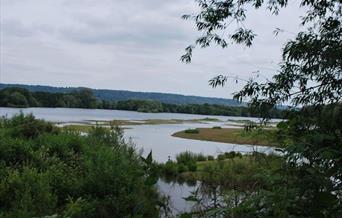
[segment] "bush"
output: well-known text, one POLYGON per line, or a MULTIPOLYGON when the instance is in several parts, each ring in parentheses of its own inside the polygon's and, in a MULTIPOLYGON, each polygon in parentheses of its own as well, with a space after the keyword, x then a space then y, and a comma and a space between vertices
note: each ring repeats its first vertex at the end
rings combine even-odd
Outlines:
POLYGON ((181 163, 185 164, 186 165, 191 162, 196 162, 198 158, 198 155, 194 153, 189 151, 186 151, 176 155, 176 159, 178 164, 181 163))
POLYGON ((225 152, 224 154, 226 159, 232 159, 236 157, 242 158, 242 154, 239 152, 232 151, 230 152, 225 152))
POLYGON ((186 134, 198 134, 199 132, 199 130, 197 129, 188 129, 184 131, 186 134))
POLYGON ((170 160, 166 162, 163 166, 164 171, 165 175, 169 176, 173 176, 177 175, 178 169, 177 164, 172 161, 171 162, 170 160))
POLYGON ((155 184, 150 182, 155 180, 154 175, 149 171, 150 167, 142 160, 133 147, 126 144, 122 138, 121 132, 113 131, 96 127, 86 136, 81 136, 76 132, 68 131, 64 132, 54 131, 55 127, 45 121, 37 120, 31 115, 21 114, 10 119, 5 118, 1 120, 0 139, 0 217, 42 217, 47 216, 70 217, 156 217, 158 213, 159 196, 155 189, 155 184))
POLYGON ((179 163, 181 164, 178 164, 178 173, 180 173, 184 172, 188 170, 186 165, 182 164, 184 163, 179 163))
POLYGON ((222 129, 222 127, 220 126, 216 126, 212 127, 212 129, 222 129))
POLYGON ((188 167, 189 171, 195 172, 197 170, 197 166, 196 163, 192 162, 188 164, 188 167))
POLYGON ((197 155, 197 161, 206 161, 207 159, 207 157, 201 153, 200 153, 198 154, 197 155))
POLYGON ((218 160, 225 160, 226 159, 226 155, 224 154, 219 154, 217 157, 218 160))
POLYGON ((207 156, 208 161, 213 161, 214 160, 214 156, 210 155, 207 156))
POLYGON ((13 137, 18 138, 27 138, 25 139, 35 138, 44 133, 56 134, 59 132, 57 128, 52 125, 51 123, 41 120, 35 119, 35 118, 32 114, 26 115, 22 113, 19 114, 14 116, 13 118, 9 119, 3 119, 2 124, 3 122, 3 127, 7 129, 9 134, 13 137))

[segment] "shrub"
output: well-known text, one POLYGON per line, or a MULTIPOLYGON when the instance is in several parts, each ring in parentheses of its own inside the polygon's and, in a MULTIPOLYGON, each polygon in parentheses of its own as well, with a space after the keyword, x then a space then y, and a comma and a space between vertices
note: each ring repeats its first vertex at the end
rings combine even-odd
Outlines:
POLYGON ((58 133, 58 129, 51 124, 51 123, 41 120, 35 119, 35 118, 32 114, 26 115, 25 114, 21 113, 17 115, 10 119, 5 118, 2 123, 3 123, 3 127, 7 129, 9 133, 12 137, 21 138, 35 138, 44 133, 48 133, 53 134, 58 133))
POLYGON ((207 156, 208 161, 213 161, 214 160, 214 156, 210 155, 207 156))
POLYGON ((198 134, 199 132, 199 130, 197 129, 188 129, 184 131, 186 134, 198 134))
POLYGON ((184 172, 188 170, 186 165, 182 164, 184 163, 179 163, 181 164, 178 164, 178 173, 180 173, 184 172))
POLYGON ((182 163, 186 165, 191 162, 196 162, 198 157, 198 155, 194 153, 189 151, 186 151, 176 155, 177 164, 178 163, 182 163))
POLYGON ((219 154, 217 157, 218 160, 225 160, 226 159, 226 155, 224 154, 219 154))
POLYGON ((230 152, 225 152, 224 154, 227 159, 232 159, 236 157, 242 158, 242 154, 239 152, 232 151, 230 152))
POLYGON ((57 202, 57 197, 54 193, 48 177, 47 173, 38 172, 35 168, 24 167, 20 171, 16 169, 8 169, 7 172, 8 173, 5 177, 1 178, 0 185, 0 201, 1 209, 8 209, 7 214, 8 217, 24 217, 41 216, 53 213, 55 207, 57 202))
MULTIPOLYGON (((152 181, 156 181, 153 174, 148 170, 149 166, 143 161, 133 147, 129 146, 123 141, 121 133, 98 127, 94 128, 88 136, 81 136, 76 132, 68 131, 56 133, 52 124, 36 119, 31 115, 21 114, 10 119, 5 118, 1 120, 0 137, 0 183, 0 217, 43 217, 47 216, 68 217, 155 217, 159 214, 157 204, 160 203, 160 198, 152 181)), ((177 174, 177 168, 173 169, 177 174)))
POLYGON ((173 176, 177 175, 178 170, 177 165, 177 164, 172 161, 171 162, 170 160, 166 162, 163 166, 165 175, 169 176, 173 176))
POLYGON ((206 161, 207 159, 207 157, 201 153, 200 153, 198 154, 197 155, 197 161, 206 161))
POLYGON ((197 170, 197 166, 196 163, 192 162, 188 164, 188 167, 189 171, 195 172, 197 170))
POLYGON ((212 127, 212 129, 222 129, 222 127, 220 126, 216 126, 212 127))
POLYGON ((229 152, 225 152, 224 154, 227 159, 231 159, 235 157, 236 153, 233 151, 229 152))

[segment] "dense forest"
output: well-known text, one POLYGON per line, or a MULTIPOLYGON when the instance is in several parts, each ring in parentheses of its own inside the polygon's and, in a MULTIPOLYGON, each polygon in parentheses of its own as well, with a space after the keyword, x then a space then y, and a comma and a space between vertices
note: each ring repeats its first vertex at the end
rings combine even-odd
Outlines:
MULTIPOLYGON (((210 115, 217 115, 253 117, 259 116, 259 112, 251 110, 247 107, 238 107, 219 105, 201 104, 203 105, 195 104, 186 104, 182 105, 161 103, 161 102, 150 100, 139 100, 135 99, 122 101, 112 101, 97 99, 90 89, 82 89, 67 93, 34 92, 31 92, 23 88, 11 87, 13 88, 6 88, 0 91, 0 106, 5 107, 55 107, 78 108, 87 108, 110 109, 125 110, 143 112, 152 112, 157 113, 157 112, 180 113, 195 114, 210 115)), ((270 110, 270 116, 274 118, 280 118, 284 117, 284 111, 275 109, 270 110)))

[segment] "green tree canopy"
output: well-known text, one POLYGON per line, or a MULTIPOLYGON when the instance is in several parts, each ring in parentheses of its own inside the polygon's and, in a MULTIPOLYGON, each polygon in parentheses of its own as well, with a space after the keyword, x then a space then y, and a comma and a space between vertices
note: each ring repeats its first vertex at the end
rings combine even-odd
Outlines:
MULTIPOLYGON (((342 80, 341 76, 342 64, 342 29, 341 22, 342 12, 340 0, 300 0, 300 6, 307 9, 306 14, 302 18, 302 25, 305 29, 298 33, 294 39, 287 42, 283 49, 283 55, 278 72, 273 78, 273 80, 262 83, 258 83, 254 81, 249 81, 241 91, 235 94, 235 98, 241 100, 245 97, 249 97, 255 105, 266 103, 272 105, 279 103, 291 101, 294 106, 300 105, 321 104, 339 102, 342 94, 342 80)), ((197 27, 198 31, 202 32, 203 36, 197 39, 194 44, 186 48, 186 54, 182 56, 182 60, 190 63, 193 50, 197 45, 203 48, 214 44, 224 47, 228 47, 228 41, 232 41, 236 43, 251 46, 256 35, 253 30, 244 26, 244 22, 247 17, 246 12, 248 8, 258 9, 265 6, 270 12, 276 15, 281 9, 295 2, 290 2, 286 0, 274 0, 270 1, 254 0, 196 0, 201 9, 199 13, 195 15, 184 15, 183 19, 193 19, 197 27), (228 27, 236 29, 231 33, 221 35, 222 30, 229 28, 228 27), (232 27, 233 23, 237 25, 232 27)), ((223 85, 227 80, 227 76, 221 75, 209 81, 212 86, 223 85)))
MULTIPOLYGON (((266 119, 270 110, 279 104, 286 103, 296 108, 289 116, 288 121, 279 124, 279 135, 285 148, 284 153, 286 163, 280 172, 276 172, 267 178, 273 183, 274 188, 264 190, 254 194, 250 201, 241 202, 239 208, 225 208, 222 213, 234 214, 237 212, 244 217, 338 217, 342 216, 342 169, 342 123, 341 116, 342 80, 342 0, 303 0, 299 1, 277 0, 264 1, 260 0, 196 0, 201 9, 197 15, 184 15, 183 19, 194 19, 197 28, 203 35, 196 40, 194 44, 186 48, 186 54, 180 58, 187 63, 191 61, 193 49, 197 46, 204 48, 214 44, 224 47, 228 46, 230 41, 247 46, 251 46, 256 35, 253 30, 245 27, 244 22, 247 17, 246 11, 264 7, 276 15, 283 8, 297 1, 306 10, 301 23, 303 30, 299 33, 282 48, 282 60, 279 64, 279 68, 273 78, 262 83, 251 80, 239 91, 235 93, 234 98, 240 100, 247 99, 251 107, 262 111, 266 119), (223 30, 236 24, 234 32, 222 34, 223 30)), ((214 87, 225 85, 229 76, 225 75, 219 75, 208 82, 214 87)))

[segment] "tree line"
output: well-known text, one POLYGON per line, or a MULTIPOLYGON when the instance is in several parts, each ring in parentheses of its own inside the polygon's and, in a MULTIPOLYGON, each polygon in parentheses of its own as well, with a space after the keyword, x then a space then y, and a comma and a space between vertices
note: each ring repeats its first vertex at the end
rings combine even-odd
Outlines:
MULTIPOLYGON (((142 112, 157 113, 161 112, 211 115, 239 116, 248 117, 259 117, 261 112, 252 110, 247 107, 228 106, 213 104, 182 104, 182 105, 162 103, 158 101, 148 100, 140 100, 136 99, 120 101, 112 101, 97 99, 90 89, 82 89, 68 93, 33 92, 23 88, 11 87, 0 90, 0 106, 5 107, 56 107, 75 108, 108 109, 125 110, 142 112)), ((270 112, 271 117, 276 118, 282 118, 286 115, 284 110, 272 109, 270 112)))

